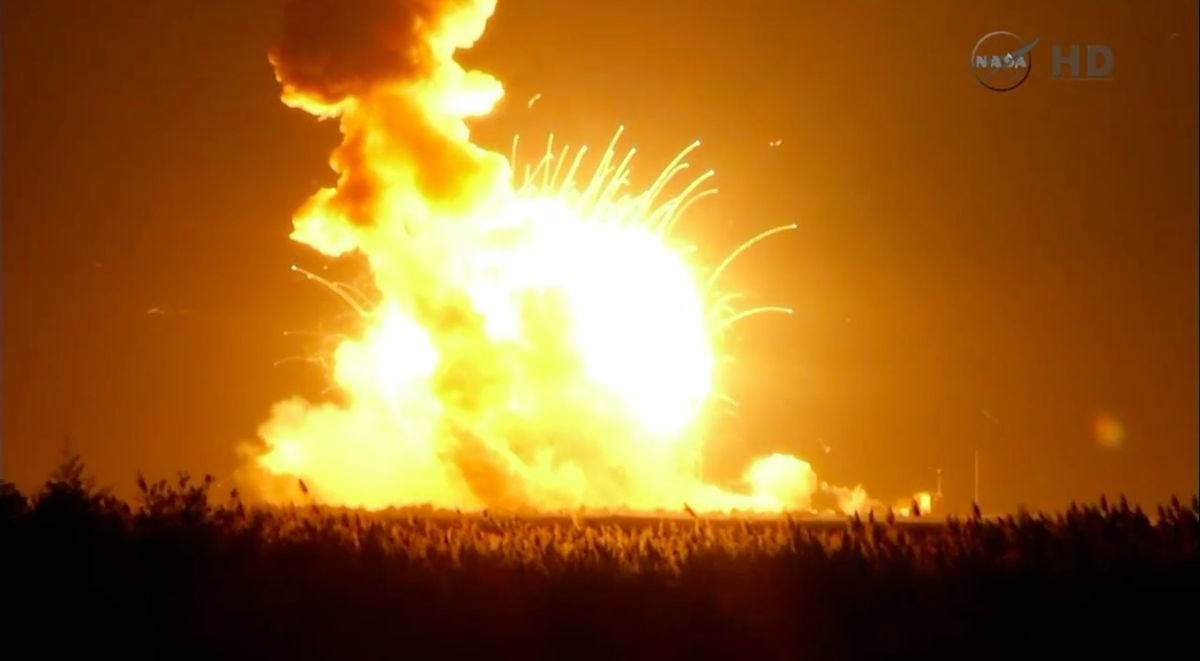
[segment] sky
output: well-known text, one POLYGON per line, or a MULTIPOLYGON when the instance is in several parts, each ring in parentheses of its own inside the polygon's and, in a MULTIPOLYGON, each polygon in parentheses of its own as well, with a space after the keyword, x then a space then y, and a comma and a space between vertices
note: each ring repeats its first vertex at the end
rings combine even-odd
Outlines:
MULTIPOLYGON (((720 193, 695 209, 681 229, 712 260, 765 227, 795 221, 798 230, 755 247, 728 275, 755 302, 792 306, 791 318, 759 317, 740 326, 725 384, 742 406, 712 428, 707 464, 717 477, 734 477, 749 456, 774 451, 796 452, 831 484, 859 484, 885 500, 935 488, 939 468, 947 510, 970 507, 975 453, 979 453, 979 496, 986 509, 1055 508, 1108 493, 1148 505, 1197 492, 1197 7, 1195 2, 919 3, 669 0, 564 3, 547 0, 501 0, 482 40, 459 59, 504 81, 507 95, 492 115, 473 123, 474 141, 506 153, 516 132, 527 145, 556 140, 600 146, 623 124, 628 145, 639 148, 633 177, 651 178, 681 148, 700 138, 692 163, 715 170, 720 193), (975 42, 998 29, 1037 39, 1028 80, 1003 94, 981 87, 969 65, 975 42), (1107 45, 1114 65, 1106 80, 1056 80, 1051 71, 1052 45, 1107 45)), ((253 437, 274 403, 297 393, 318 399, 328 380, 318 367, 296 360, 345 313, 337 299, 288 270, 291 263, 355 278, 361 264, 328 259, 289 239, 292 212, 319 186, 333 183, 328 156, 339 140, 336 126, 283 106, 266 52, 279 35, 283 1, 45 2, 15 0, 2 5, 2 249, 2 478, 35 489, 69 449, 81 454, 99 483, 131 495, 137 471, 163 478, 181 470, 227 478, 240 463, 235 446, 253 437)))

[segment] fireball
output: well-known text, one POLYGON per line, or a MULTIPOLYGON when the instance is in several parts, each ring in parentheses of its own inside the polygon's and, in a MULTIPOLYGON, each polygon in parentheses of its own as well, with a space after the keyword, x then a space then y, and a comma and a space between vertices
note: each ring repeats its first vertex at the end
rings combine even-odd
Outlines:
POLYGON ((471 143, 467 119, 487 114, 503 96, 501 83, 486 73, 464 70, 453 55, 480 38, 494 2, 306 1, 290 4, 281 43, 270 53, 286 103, 322 118, 337 118, 344 138, 331 161, 339 182, 314 194, 295 216, 292 238, 332 257, 355 252, 365 257, 378 294, 368 299, 323 279, 361 315, 364 330, 333 350, 331 376, 341 401, 312 403, 296 397, 278 404, 258 432, 263 445, 255 454, 259 485, 268 501, 293 501, 298 477, 319 501, 370 508, 416 504, 464 508, 678 508, 779 510, 808 507, 819 482, 800 458, 776 454, 753 462, 738 489, 705 484, 698 475, 705 408, 712 405, 721 336, 730 323, 761 311, 788 311, 777 306, 736 311, 717 286, 723 270, 750 245, 795 225, 773 228, 749 240, 714 268, 693 262, 691 247, 676 240, 671 230, 692 204, 716 191, 705 186, 711 171, 681 182, 691 144, 645 190, 628 190, 634 151, 617 154, 620 130, 595 164, 587 164, 586 149, 555 148, 552 137, 539 160, 519 168, 516 141, 509 157, 471 143))

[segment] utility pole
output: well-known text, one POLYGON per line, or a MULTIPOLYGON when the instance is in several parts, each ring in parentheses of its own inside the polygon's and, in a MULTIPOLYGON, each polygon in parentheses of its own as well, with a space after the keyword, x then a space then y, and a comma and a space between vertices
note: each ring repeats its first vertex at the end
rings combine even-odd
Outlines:
POLYGON ((974 453, 974 504, 978 507, 980 503, 979 496, 979 452, 977 448, 974 453))

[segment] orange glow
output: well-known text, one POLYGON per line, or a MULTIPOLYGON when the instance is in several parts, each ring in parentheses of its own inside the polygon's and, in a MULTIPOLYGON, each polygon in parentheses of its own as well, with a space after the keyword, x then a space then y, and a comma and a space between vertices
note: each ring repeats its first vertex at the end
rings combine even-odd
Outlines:
MULTIPOLYGON (((796 226, 775 227, 749 240, 713 269, 692 262, 690 247, 675 241, 670 231, 690 204, 716 191, 703 187, 711 172, 680 183, 690 145, 643 191, 626 190, 633 152, 616 152, 620 130, 594 166, 585 164, 586 149, 555 148, 552 137, 543 156, 517 174, 517 142, 509 159, 471 143, 466 118, 487 114, 504 93, 499 81, 481 72, 464 70, 451 56, 480 37, 492 3, 464 4, 423 28, 432 62, 422 77, 389 80, 336 101, 310 94, 284 80, 284 102, 320 117, 338 117, 345 140, 332 159, 340 185, 318 191, 296 215, 293 239, 332 257, 356 250, 368 258, 380 297, 372 303, 316 276, 360 311, 366 331, 336 347, 332 377, 346 403, 281 402, 258 432, 267 446, 256 458, 260 486, 269 501, 295 500, 296 477, 321 501, 370 508, 421 503, 447 507, 555 508, 603 507, 773 511, 809 508, 819 481, 808 463, 779 453, 751 462, 741 490, 717 488, 698 477, 702 412, 713 398, 717 348, 725 328, 755 312, 791 310, 770 307, 736 311, 715 287, 723 269, 752 243, 796 226)), ((859 488, 839 500, 846 511, 865 507, 866 494, 859 488)))
POLYGON ((1123 445, 1125 438, 1125 429, 1123 423, 1110 413, 1100 413, 1093 418, 1092 425, 1093 435, 1099 445, 1106 449, 1113 450, 1118 449, 1123 445))

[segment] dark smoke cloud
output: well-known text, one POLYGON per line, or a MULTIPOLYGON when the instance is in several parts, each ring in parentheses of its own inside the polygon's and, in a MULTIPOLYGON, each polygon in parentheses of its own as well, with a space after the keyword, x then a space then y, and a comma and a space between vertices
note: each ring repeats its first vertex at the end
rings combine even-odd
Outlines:
POLYGON ((442 17, 469 3, 465 0, 293 0, 285 6, 283 30, 280 41, 270 52, 270 58, 282 83, 298 92, 326 103, 334 103, 347 97, 361 95, 380 82, 417 78, 427 73, 432 63, 429 45, 422 35, 442 17))

